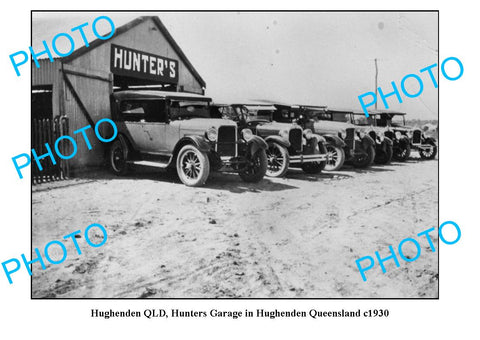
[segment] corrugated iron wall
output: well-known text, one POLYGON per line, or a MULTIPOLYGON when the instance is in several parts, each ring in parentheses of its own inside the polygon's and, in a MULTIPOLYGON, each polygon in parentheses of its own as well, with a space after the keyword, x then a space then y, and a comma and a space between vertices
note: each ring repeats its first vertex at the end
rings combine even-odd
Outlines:
POLYGON ((61 66, 60 58, 55 58, 53 63, 48 59, 39 59, 40 68, 37 68, 35 63, 32 61, 31 65, 32 69, 32 86, 53 85, 56 79, 59 75, 59 70, 61 66))

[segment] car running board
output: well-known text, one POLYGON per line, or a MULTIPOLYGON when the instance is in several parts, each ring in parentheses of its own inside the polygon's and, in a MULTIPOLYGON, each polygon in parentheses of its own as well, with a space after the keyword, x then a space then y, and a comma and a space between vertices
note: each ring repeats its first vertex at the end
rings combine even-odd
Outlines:
POLYGON ((127 163, 131 164, 145 166, 162 168, 166 168, 168 165, 168 163, 163 163, 159 162, 147 161, 144 160, 140 161, 130 161, 127 163))

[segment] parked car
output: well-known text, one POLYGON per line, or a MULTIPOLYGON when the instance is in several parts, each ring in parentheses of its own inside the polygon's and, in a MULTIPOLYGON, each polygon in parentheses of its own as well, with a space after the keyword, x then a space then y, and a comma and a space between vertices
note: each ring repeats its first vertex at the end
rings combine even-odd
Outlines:
POLYGON ((386 137, 393 141, 393 153, 392 158, 397 161, 402 162, 406 161, 409 157, 411 152, 411 147, 410 140, 405 131, 404 133, 394 130, 388 126, 381 126, 382 124, 378 125, 377 122, 380 118, 383 111, 379 110, 369 110, 369 116, 367 119, 363 111, 359 111, 355 112, 355 116, 364 117, 358 119, 366 119, 369 125, 377 127, 377 129, 381 129, 386 137))
MULTIPOLYGON (((435 138, 427 136, 424 133, 421 129, 417 129, 407 126, 405 120, 405 113, 393 111, 374 111, 375 122, 376 126, 385 127, 389 129, 391 135, 395 134, 399 138, 402 136, 406 136, 409 141, 409 148, 418 151, 422 159, 434 159, 436 156, 438 151, 437 142, 435 138)), ((409 149, 408 151, 407 159, 410 153, 409 149)))
POLYGON ((228 120, 211 118, 210 111, 211 99, 205 96, 187 93, 135 90, 114 92, 111 99, 112 117, 118 128, 118 136, 111 146, 108 157, 110 167, 115 174, 122 175, 128 171, 131 164, 137 164, 175 170, 181 181, 188 186, 199 186, 205 183, 211 171, 236 171, 245 182, 258 182, 264 177, 267 167, 266 144, 263 139, 254 135, 249 129, 243 129, 239 134, 236 123, 228 120))
POLYGON ((361 131, 370 136, 375 142, 375 157, 374 162, 377 164, 388 164, 391 162, 393 155, 393 141, 385 135, 385 128, 375 126, 374 118, 370 117, 366 117, 363 111, 356 111, 350 110, 338 111, 328 110, 333 115, 337 115, 336 120, 343 120, 354 125, 359 132, 361 131))
POLYGON ((223 117, 231 119, 238 123, 239 129, 249 129, 255 134, 263 138, 267 142, 268 146, 266 151, 268 163, 267 168, 267 176, 274 177, 281 177, 285 175, 289 167, 301 167, 305 173, 314 174, 321 172, 325 166, 327 158, 325 143, 325 139, 319 135, 315 134, 310 130, 304 130, 298 124, 276 122, 272 118, 276 109, 273 105, 259 104, 232 104, 230 105, 224 105, 218 108, 223 117))
POLYGON ((286 121, 295 121, 304 127, 309 129, 325 137, 327 141, 327 148, 331 162, 327 164, 325 169, 331 171, 340 169, 344 162, 350 163, 354 166, 360 168, 368 167, 374 162, 375 156, 375 143, 369 135, 362 131, 357 129, 353 124, 346 122, 333 113, 336 109, 330 109, 324 106, 284 106, 279 106, 281 117, 277 118, 286 121))

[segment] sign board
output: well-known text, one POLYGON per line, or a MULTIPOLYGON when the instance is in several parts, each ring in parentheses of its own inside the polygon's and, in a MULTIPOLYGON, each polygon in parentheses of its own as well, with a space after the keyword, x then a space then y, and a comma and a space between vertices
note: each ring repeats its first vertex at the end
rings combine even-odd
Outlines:
POLYGON ((178 61, 176 60, 129 48, 113 44, 111 46, 111 64, 110 68, 112 73, 118 75, 151 80, 160 82, 178 84, 178 61))

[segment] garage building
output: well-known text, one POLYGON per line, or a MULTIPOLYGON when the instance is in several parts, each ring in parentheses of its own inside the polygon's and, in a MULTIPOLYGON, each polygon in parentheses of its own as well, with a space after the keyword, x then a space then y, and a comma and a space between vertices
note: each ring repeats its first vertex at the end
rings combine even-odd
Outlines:
MULTIPOLYGON (((64 129, 67 124, 69 128, 59 134, 68 134, 74 138, 78 146, 77 155, 68 161, 68 167, 75 172, 94 166, 102 166, 104 162, 105 148, 108 144, 101 143, 95 136, 93 129, 94 124, 103 118, 110 118, 110 96, 113 91, 130 88, 146 88, 167 91, 186 92, 204 94, 207 85, 157 16, 144 16, 136 19, 116 29, 112 38, 105 40, 98 39, 89 43, 89 47, 84 46, 67 57, 54 59, 53 63, 48 59, 42 59, 38 69, 32 61, 32 147, 36 149, 39 156, 43 144, 47 142, 52 146, 59 133, 55 130, 55 121, 63 121, 64 129), (92 124, 87 134, 93 149, 88 149, 81 134, 73 135, 73 131, 92 124)), ((48 156, 42 163, 49 162, 48 156)))

